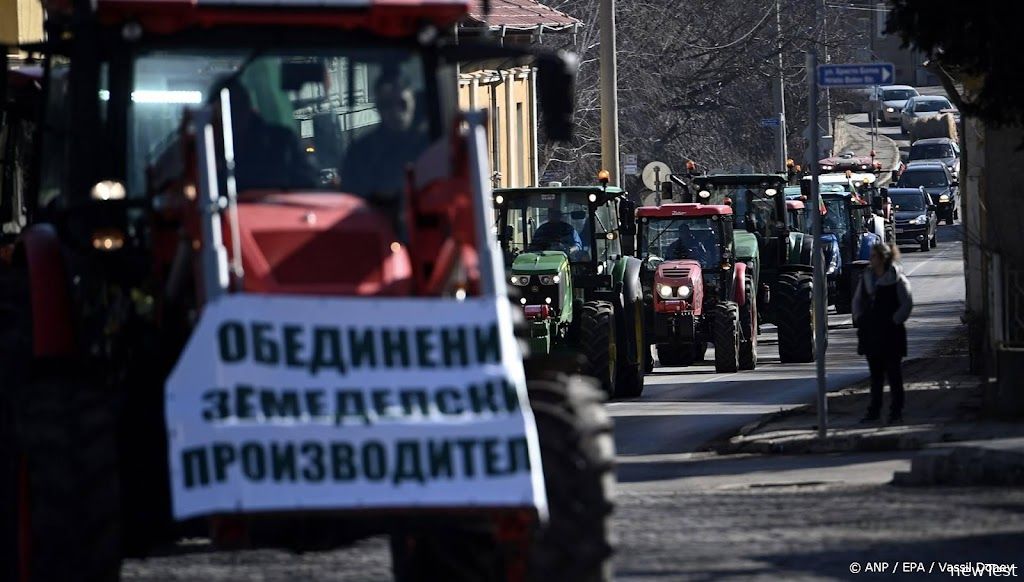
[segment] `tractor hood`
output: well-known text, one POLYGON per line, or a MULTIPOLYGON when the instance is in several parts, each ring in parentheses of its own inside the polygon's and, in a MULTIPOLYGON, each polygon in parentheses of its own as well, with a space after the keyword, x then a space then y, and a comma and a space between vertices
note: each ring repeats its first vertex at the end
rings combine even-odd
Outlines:
POLYGON ((699 312, 703 301, 703 277, 700 263, 695 260, 686 259, 667 261, 659 264, 655 272, 653 293, 655 300, 656 311, 663 313, 695 310, 699 312), (667 286, 669 293, 661 292, 667 286))
POLYGON ((512 272, 519 274, 537 274, 556 273, 562 270, 567 266, 568 258, 564 252, 558 251, 540 251, 534 252, 522 253, 515 257, 512 266, 512 272))

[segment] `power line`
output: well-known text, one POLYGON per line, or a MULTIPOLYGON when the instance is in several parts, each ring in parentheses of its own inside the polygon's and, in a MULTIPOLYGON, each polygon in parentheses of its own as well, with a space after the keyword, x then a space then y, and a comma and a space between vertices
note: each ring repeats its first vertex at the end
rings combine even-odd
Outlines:
POLYGON ((770 7, 765 14, 752 29, 738 38, 724 45, 712 46, 702 46, 689 43, 684 40, 680 39, 681 43, 691 48, 706 51, 722 50, 723 49, 729 48, 738 44, 756 32, 765 22, 774 10, 774 7, 770 7))

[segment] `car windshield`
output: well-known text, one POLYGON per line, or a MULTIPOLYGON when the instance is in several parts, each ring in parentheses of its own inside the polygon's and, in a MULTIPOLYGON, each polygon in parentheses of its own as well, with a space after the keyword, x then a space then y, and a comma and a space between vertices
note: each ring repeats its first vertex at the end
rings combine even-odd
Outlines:
POLYGON ((906 100, 918 94, 914 91, 909 89, 892 89, 883 91, 883 101, 897 101, 906 100))
MULTIPOLYGON (((709 198, 701 199, 704 204, 724 204, 726 199, 732 200, 735 227, 739 229, 745 228, 747 212, 753 212, 761 217, 765 223, 772 223, 776 221, 774 199, 766 194, 766 187, 759 185, 732 185, 708 183, 699 186, 698 191, 707 190, 710 194, 709 198)), ((772 186, 777 190, 781 190, 781 186, 772 186)), ((775 195, 784 195, 781 191, 775 195)))
POLYGON ((844 238, 850 229, 849 217, 845 199, 837 197, 828 197, 824 199, 826 211, 822 218, 822 226, 823 232, 835 234, 840 240, 844 238))
POLYGON ((951 104, 945 100, 928 100, 914 103, 914 112, 936 112, 945 109, 952 109, 951 104))
POLYGON ((921 211, 925 210, 925 204, 923 196, 918 193, 893 193, 891 191, 889 195, 895 210, 906 211, 921 211))
POLYGON ((898 187, 915 188, 919 187, 932 188, 937 188, 949 186, 944 172, 940 170, 906 170, 901 176, 897 185, 898 187))
POLYGON ((216 100, 221 89, 226 88, 230 94, 236 184, 239 192, 262 189, 285 190, 340 190, 388 203, 397 201, 404 185, 405 167, 423 152, 430 140, 422 61, 411 49, 345 47, 290 51, 216 50, 183 50, 151 52, 136 59, 130 123, 128 193, 137 196, 145 190, 145 170, 177 138, 184 108, 216 100))
POLYGON ((698 261, 704 269, 716 268, 721 263, 720 233, 722 217, 717 215, 697 217, 649 218, 645 224, 645 255, 650 261, 691 259, 698 261))
POLYGON ((955 157, 950 144, 921 144, 912 146, 909 155, 909 160, 932 159, 955 157))
MULTIPOLYGON (((584 262, 590 260, 588 209, 587 193, 583 191, 565 191, 561 192, 540 192, 523 195, 498 192, 505 199, 498 218, 503 221, 502 237, 512 254, 550 250, 565 252, 572 262, 584 262)), ((607 204, 598 208, 595 216, 598 222, 594 229, 602 235, 614 228, 607 204)))

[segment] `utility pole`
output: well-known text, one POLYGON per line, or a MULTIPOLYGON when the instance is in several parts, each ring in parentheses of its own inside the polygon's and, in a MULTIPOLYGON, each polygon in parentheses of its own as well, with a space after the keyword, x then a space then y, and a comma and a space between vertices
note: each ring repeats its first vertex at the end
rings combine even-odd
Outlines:
POLYGON ((818 437, 824 439, 827 435, 828 416, 827 407, 826 361, 827 342, 827 291, 823 260, 822 236, 822 215, 818 210, 820 206, 818 153, 820 131, 818 123, 819 88, 817 78, 817 49, 813 48, 807 53, 806 64, 808 82, 809 152, 806 161, 811 170, 811 186, 810 215, 812 219, 813 245, 812 263, 813 279, 813 304, 815 335, 815 358, 817 377, 817 397, 818 437))
POLYGON ((776 171, 785 171, 788 154, 787 142, 784 82, 784 70, 782 46, 781 0, 776 0, 776 22, 778 61, 778 69, 777 74, 773 80, 773 89, 774 105, 778 120, 776 131, 776 171))
POLYGON ((620 186, 619 175, 618 117, 617 108, 617 78, 615 24, 615 0, 600 0, 599 11, 600 43, 600 97, 601 119, 601 159, 602 169, 608 170, 610 174, 609 185, 620 186))

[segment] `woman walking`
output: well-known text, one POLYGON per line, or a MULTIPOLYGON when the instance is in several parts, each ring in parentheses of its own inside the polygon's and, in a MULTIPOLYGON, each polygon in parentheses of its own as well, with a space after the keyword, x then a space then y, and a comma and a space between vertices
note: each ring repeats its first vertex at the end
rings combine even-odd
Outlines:
POLYGON ((897 262, 899 255, 898 247, 885 243, 877 243, 872 248, 870 256, 870 267, 866 269, 856 289, 853 305, 853 321, 858 330, 858 353, 866 356, 871 376, 871 395, 870 404, 862 424, 879 420, 882 405, 883 385, 887 376, 891 392, 890 423, 901 423, 904 400, 904 393, 901 367, 903 358, 907 356, 907 338, 904 324, 910 315, 913 306, 910 283, 897 262))

